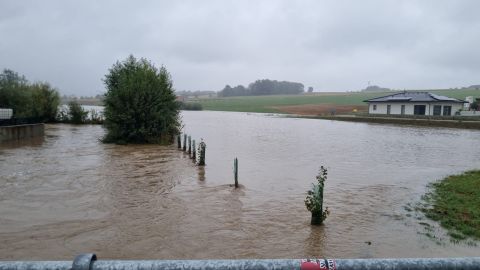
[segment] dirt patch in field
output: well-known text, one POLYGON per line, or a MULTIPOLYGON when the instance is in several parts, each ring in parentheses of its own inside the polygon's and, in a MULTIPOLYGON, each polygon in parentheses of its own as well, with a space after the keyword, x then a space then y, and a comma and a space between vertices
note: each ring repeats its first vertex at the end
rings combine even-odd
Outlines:
POLYGON ((321 115, 342 114, 348 114, 356 111, 359 112, 364 112, 368 110, 368 106, 362 105, 347 105, 325 104, 308 104, 306 105, 280 106, 273 106, 272 108, 276 109, 282 112, 293 114, 304 115, 321 115))

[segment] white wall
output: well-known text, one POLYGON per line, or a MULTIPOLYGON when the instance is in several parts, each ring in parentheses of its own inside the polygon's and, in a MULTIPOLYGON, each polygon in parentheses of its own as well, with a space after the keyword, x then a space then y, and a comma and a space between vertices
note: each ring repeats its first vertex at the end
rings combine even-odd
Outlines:
POLYGON ((369 114, 387 114, 387 105, 391 105, 390 114, 395 115, 401 115, 401 106, 405 104, 405 115, 414 115, 414 105, 425 105, 426 107, 425 115, 433 115, 433 109, 434 105, 441 105, 442 107, 441 115, 443 115, 443 106, 452 106, 451 112, 451 116, 456 114, 454 113, 463 108, 463 104, 459 103, 448 103, 444 102, 434 103, 404 103, 397 102, 393 103, 369 103, 369 114), (376 110, 373 110, 374 105, 376 105, 376 110))
POLYGON ((0 119, 9 119, 11 118, 13 114, 13 110, 11 109, 0 108, 0 119))
POLYGON ((454 116, 456 112, 463 108, 463 103, 453 103, 439 102, 437 103, 430 103, 430 109, 427 105, 427 109, 426 114, 428 113, 428 115, 433 115, 433 109, 435 105, 439 105, 442 106, 441 115, 443 115, 443 106, 451 106, 451 116, 454 116))
POLYGON ((480 111, 462 111, 461 114, 461 116, 480 116, 480 111))

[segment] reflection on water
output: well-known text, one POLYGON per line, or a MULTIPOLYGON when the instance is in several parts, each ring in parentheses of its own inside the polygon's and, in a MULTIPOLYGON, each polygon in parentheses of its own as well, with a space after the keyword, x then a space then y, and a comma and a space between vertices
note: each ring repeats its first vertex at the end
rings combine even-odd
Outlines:
POLYGON ((207 167, 196 167, 188 156, 172 146, 136 145, 122 146, 101 144, 103 129, 99 126, 47 125, 45 140, 0 145, 0 259, 69 259, 81 252, 96 252, 101 258, 158 259, 252 258, 353 257, 426 257, 479 255, 480 248, 445 241, 440 245, 422 234, 421 221, 404 209, 405 204, 418 201, 427 184, 446 175, 480 167, 480 153, 477 142, 480 132, 454 129, 407 127, 301 119, 287 119, 255 114, 210 112, 184 112, 183 117, 187 132, 195 139, 204 138, 207 144, 207 167), (331 212, 324 226, 312 227, 303 200, 321 164, 330 169, 326 189, 326 202, 331 212), (233 160, 239 157, 239 175, 240 189, 233 189, 233 160))

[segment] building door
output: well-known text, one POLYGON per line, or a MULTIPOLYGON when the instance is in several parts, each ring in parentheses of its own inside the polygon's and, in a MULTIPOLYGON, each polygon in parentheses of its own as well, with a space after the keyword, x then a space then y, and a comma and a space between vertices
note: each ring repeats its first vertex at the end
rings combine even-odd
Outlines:
POLYGON ((451 106, 443 106, 443 116, 450 116, 451 114, 451 106))
POLYGON ((405 113, 405 105, 401 105, 401 115, 404 115, 405 113))
POLYGON ((425 115, 426 107, 426 105, 414 105, 414 115, 425 115))
POLYGON ((443 106, 439 105, 434 105, 433 110, 433 115, 437 115, 437 116, 441 115, 441 107, 443 106))
POLYGON ((391 105, 387 105, 387 114, 390 114, 391 112, 391 105))

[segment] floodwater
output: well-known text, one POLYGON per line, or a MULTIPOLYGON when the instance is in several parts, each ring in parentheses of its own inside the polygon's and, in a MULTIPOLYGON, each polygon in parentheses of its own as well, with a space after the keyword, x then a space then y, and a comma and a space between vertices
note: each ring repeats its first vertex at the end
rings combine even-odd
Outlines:
POLYGON ((327 257, 342 258, 479 256, 480 247, 465 242, 451 243, 444 231, 419 213, 408 209, 419 202, 427 184, 450 174, 480 168, 480 131, 455 129, 400 126, 285 118, 270 115, 203 111, 182 113, 185 131, 198 141, 202 137, 207 145, 206 168, 195 167, 189 157, 174 146, 132 145, 106 145, 99 142, 105 131, 99 126, 46 125, 46 138, 0 146, 0 259, 71 259, 81 252, 94 252, 102 259, 156 259, 277 258, 327 257), (328 167, 325 204, 332 212, 323 226, 312 227, 303 200, 321 165, 328 167), (239 178, 242 188, 235 190, 231 185, 233 181, 232 165, 235 157, 239 158, 239 178), (426 232, 426 222, 433 226, 426 232))

